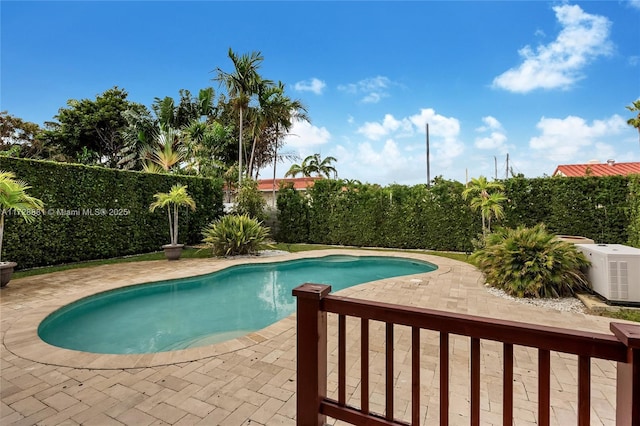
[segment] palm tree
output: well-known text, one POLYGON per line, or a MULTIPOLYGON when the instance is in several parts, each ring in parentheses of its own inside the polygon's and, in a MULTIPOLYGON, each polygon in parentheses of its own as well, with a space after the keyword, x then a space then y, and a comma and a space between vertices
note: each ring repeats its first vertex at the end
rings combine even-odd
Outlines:
POLYGON ((486 177, 481 176, 478 178, 474 178, 467 184, 467 188, 462 193, 463 198, 467 199, 471 198, 470 205, 472 209, 481 211, 483 237, 486 238, 487 230, 490 230, 490 219, 492 215, 498 218, 503 217, 503 212, 500 203, 507 199, 501 191, 505 188, 500 182, 495 181, 489 182, 486 177), (489 228, 486 227, 487 217, 489 221, 489 228))
POLYGON ((169 127, 162 127, 156 134, 154 138, 156 143, 152 146, 144 145, 139 156, 143 159, 143 171, 151 173, 168 173, 178 168, 181 162, 185 157, 185 147, 181 139, 182 136, 179 130, 169 127))
MULTIPOLYGON (((301 101, 297 99, 293 100, 288 97, 284 96, 284 90, 278 96, 279 105, 278 109, 281 113, 275 124, 275 140, 273 146, 273 177, 272 192, 274 203, 276 199, 276 171, 278 159, 278 150, 280 142, 280 138, 288 133, 293 125, 294 121, 303 121, 310 122, 306 107, 301 101)), ((284 87, 280 81, 279 86, 284 87)))
POLYGON ((491 232, 491 222, 493 216, 498 220, 504 218, 504 209, 502 205, 507 199, 503 192, 495 192, 490 194, 481 207, 483 209, 483 213, 487 219, 487 228, 488 232, 491 232))
POLYGON ((329 179, 333 173, 334 178, 337 178, 337 171, 332 164, 333 162, 337 162, 337 159, 331 156, 326 157, 322 160, 319 153, 316 153, 311 156, 307 157, 304 161, 307 165, 308 171, 307 177, 314 173, 318 176, 324 176, 329 179))
POLYGON ((234 98, 235 107, 239 110, 239 170, 240 172, 238 177, 240 186, 242 179, 243 133, 243 112, 247 109, 249 102, 251 96, 256 93, 259 82, 262 80, 257 71, 264 58, 259 52, 253 52, 250 54, 236 55, 230 47, 228 55, 234 66, 234 71, 229 74, 218 67, 216 70, 217 75, 215 79, 226 87, 230 97, 234 98))
POLYGON ((313 173, 317 176, 324 176, 329 179, 333 173, 335 179, 337 176, 337 170, 333 167, 332 163, 337 161, 335 158, 330 156, 323 159, 321 159, 320 154, 316 153, 305 158, 300 165, 294 163, 284 177, 290 176, 295 178, 299 174, 305 177, 310 177, 313 173))
POLYGON ((34 212, 40 212, 44 211, 42 201, 27 194, 26 191, 31 188, 24 181, 18 180, 13 172, 4 171, 0 170, 0 262, 1 264, 2 245, 4 230, 5 216, 12 212, 22 217, 28 223, 35 221, 35 216, 34 212))
POLYGON ((634 127, 638 130, 639 134, 639 140, 640 138, 640 99, 635 101, 634 101, 631 106, 626 106, 627 109, 632 112, 637 112, 637 116, 631 118, 627 120, 627 124, 628 124, 634 127))
MULTIPOLYGON (((266 145, 269 143, 269 130, 278 118, 280 113, 280 105, 278 102, 278 94, 285 89, 280 86, 275 86, 271 84, 264 84, 262 81, 258 88, 258 107, 249 109, 248 113, 251 123, 252 146, 247 171, 247 175, 252 178, 255 164, 256 152, 259 144, 266 145)), ((266 148, 263 146, 262 152, 266 148)))
POLYGON ((153 197, 157 200, 150 205, 150 211, 153 212, 158 207, 162 208, 167 207, 169 223, 171 246, 178 246, 178 208, 181 206, 185 206, 195 210, 196 206, 195 202, 187 192, 187 186, 179 184, 175 184, 168 193, 156 193, 153 197))
POLYGON ((288 171, 284 174, 285 178, 288 177, 296 178, 298 174, 299 174, 303 176, 309 176, 305 174, 304 161, 303 164, 292 164, 288 171))

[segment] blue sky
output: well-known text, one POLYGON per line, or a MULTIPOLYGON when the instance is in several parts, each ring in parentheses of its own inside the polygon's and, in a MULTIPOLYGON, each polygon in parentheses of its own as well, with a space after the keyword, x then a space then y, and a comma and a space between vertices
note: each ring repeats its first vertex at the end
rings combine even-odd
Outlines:
MULTIPOLYGON (((1 66, 0 109, 39 125, 51 119, 68 99, 92 98, 115 85, 128 91, 130 100, 149 106, 155 97, 176 96, 182 87, 195 93, 208 85, 223 91, 213 79, 216 66, 231 72, 228 48, 238 53, 261 52, 265 58, 260 70, 263 77, 284 82, 288 96, 302 100, 308 108, 312 124, 296 123, 284 149, 304 157, 317 152, 336 157, 339 177, 381 184, 413 184, 426 182, 425 122, 430 124, 431 175, 464 182, 467 176, 494 176, 496 162, 499 176, 504 178, 507 152, 514 171, 529 177, 551 175, 557 165, 593 160, 640 161, 640 145, 637 131, 625 123, 633 115, 624 108, 640 97, 640 0, 560 2, 534 1, 286 2, 80 2, 1 1, 1 66)), ((288 169, 290 163, 278 165, 278 177, 288 169)), ((260 177, 270 177, 273 169, 263 169, 260 177)))

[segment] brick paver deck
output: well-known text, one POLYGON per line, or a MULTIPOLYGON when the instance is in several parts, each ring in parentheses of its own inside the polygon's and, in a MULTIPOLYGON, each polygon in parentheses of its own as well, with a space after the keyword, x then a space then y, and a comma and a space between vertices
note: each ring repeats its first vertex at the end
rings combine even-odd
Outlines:
MULTIPOLYGON (((1 338, 0 424, 5 425, 255 425, 295 425, 295 315, 255 333, 220 344, 173 352, 139 355, 98 355, 56 348, 41 341, 37 335, 37 326, 44 317, 65 304, 94 293, 127 285, 207 273, 238 263, 276 261, 346 252, 329 250, 253 259, 192 259, 173 262, 160 261, 100 266, 14 280, 0 292, 1 338)), ((373 282, 342 290, 340 294, 354 297, 539 324, 608 333, 610 320, 602 317, 537 308, 493 296, 486 291, 480 273, 470 265, 448 259, 411 253, 387 253, 427 260, 440 266, 435 272, 373 282)), ((537 424, 537 356, 534 350, 516 347, 514 369, 514 416, 516 425, 537 424)), ((575 424, 577 357, 552 353, 552 424, 575 424)), ((450 424, 469 424, 468 338, 451 337, 450 424)), ((482 424, 501 424, 501 346, 492 342, 482 341, 482 424)), ((615 424, 615 363, 593 360, 592 365, 592 425, 615 424)), ((421 374, 423 424, 433 424, 438 421, 438 354, 437 335, 423 330, 421 374)), ((395 336, 396 417, 408 419, 410 415, 410 333, 398 326, 395 336)), ((382 325, 371 324, 371 408, 379 412, 384 411, 384 334, 382 325)), ((354 347, 347 356, 349 402, 357 403, 359 393, 358 322, 347 321, 349 347, 354 347)), ((336 392, 335 318, 330 318, 329 393, 336 392)), ((352 250, 349 254, 376 255, 380 252, 352 250)))

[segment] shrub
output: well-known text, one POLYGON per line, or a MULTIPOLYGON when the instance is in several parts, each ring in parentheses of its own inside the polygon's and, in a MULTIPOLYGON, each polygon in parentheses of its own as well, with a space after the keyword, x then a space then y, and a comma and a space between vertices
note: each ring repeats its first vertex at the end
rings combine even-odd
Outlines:
POLYGON ((540 224, 531 228, 521 227, 514 229, 501 229, 487 236, 485 248, 475 252, 470 258, 484 274, 488 284, 501 289, 514 296, 521 297, 558 297, 574 295, 575 290, 587 287, 587 281, 583 271, 590 263, 572 244, 559 240, 547 231, 544 225, 540 224))
POLYGON ((256 253, 269 234, 269 228, 262 225, 262 223, 251 217, 244 215, 227 215, 213 222, 203 230, 203 242, 213 249, 214 255, 219 256, 250 254, 256 253))
POLYGON ((266 218, 265 209, 266 201, 259 190, 257 181, 249 179, 245 179, 242 184, 235 199, 236 204, 234 208, 233 213, 237 215, 246 215, 259 221, 264 221, 266 218))

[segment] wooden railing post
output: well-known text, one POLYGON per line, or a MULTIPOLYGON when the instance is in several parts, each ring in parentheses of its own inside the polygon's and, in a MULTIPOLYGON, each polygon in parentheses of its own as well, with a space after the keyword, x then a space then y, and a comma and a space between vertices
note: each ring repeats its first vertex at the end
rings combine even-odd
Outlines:
POLYGON ((640 326, 630 324, 616 323, 611 323, 610 328, 617 338, 621 342, 627 347, 627 359, 625 363, 619 362, 617 364, 616 414, 616 424, 619 426, 633 426, 640 425, 640 326))
POLYGON ((293 296, 297 298, 297 400, 297 426, 321 426, 325 424, 326 416, 320 413, 320 404, 326 396, 327 386, 327 317, 326 312, 320 310, 322 299, 331 292, 331 286, 306 283, 292 290, 293 296))

